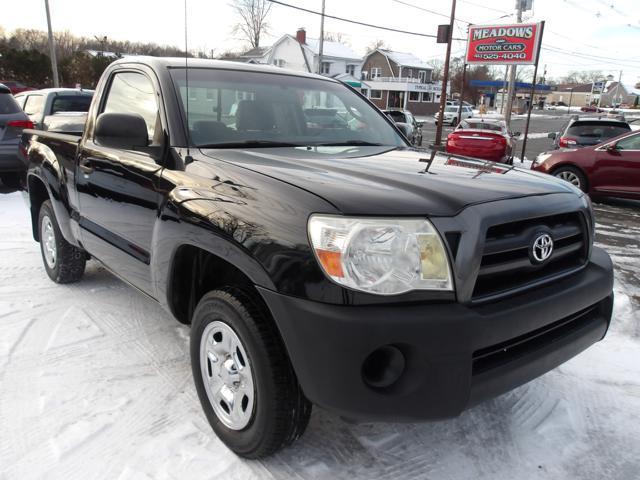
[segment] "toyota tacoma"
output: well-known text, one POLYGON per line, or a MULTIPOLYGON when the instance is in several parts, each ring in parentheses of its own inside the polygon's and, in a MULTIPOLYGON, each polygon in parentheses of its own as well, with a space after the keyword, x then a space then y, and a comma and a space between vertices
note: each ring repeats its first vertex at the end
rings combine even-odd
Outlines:
POLYGON ((499 164, 412 148, 392 121, 355 90, 333 79, 271 67, 192 59, 185 60, 137 57, 112 62, 99 82, 81 136, 27 129, 22 137, 21 156, 28 165, 28 194, 34 240, 40 242, 45 272, 57 283, 79 281, 90 257, 162 305, 179 321, 191 325, 190 346, 193 380, 206 417, 219 438, 236 454, 253 459, 270 454, 298 438, 307 426, 312 404, 358 421, 414 421, 454 417, 484 399, 494 397, 551 370, 604 337, 612 314, 612 264, 607 253, 594 245, 594 218, 588 197, 568 183, 546 175, 499 164))

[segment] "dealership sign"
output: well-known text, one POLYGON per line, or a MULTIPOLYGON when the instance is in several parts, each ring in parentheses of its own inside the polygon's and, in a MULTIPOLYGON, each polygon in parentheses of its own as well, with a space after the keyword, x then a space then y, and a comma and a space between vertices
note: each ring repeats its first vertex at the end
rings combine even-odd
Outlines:
POLYGON ((470 26, 466 57, 466 63, 471 64, 499 65, 504 64, 535 64, 541 35, 541 24, 530 24, 497 25, 483 26, 470 26))

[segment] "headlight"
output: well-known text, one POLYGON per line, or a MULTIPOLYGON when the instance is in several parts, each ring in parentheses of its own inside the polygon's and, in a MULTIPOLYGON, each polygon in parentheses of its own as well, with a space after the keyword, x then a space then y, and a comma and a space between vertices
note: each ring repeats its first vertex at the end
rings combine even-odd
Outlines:
POLYGON ((547 153, 540 153, 535 159, 532 165, 532 167, 544 163, 550 156, 551 158, 551 154, 547 153))
POLYGON ((453 290, 452 275, 446 251, 439 234, 427 219, 348 218, 336 216, 312 215, 308 224, 309 236, 317 259, 326 275, 338 284, 357 290, 383 295, 393 295, 415 290, 453 290))

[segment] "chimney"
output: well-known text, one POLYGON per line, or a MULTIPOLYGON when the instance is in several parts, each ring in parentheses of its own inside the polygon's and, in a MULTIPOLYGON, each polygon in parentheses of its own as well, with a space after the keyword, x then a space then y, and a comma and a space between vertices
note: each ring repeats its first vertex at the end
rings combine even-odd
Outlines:
POLYGON ((306 44, 306 32, 304 28, 302 27, 298 29, 296 33, 296 37, 297 41, 301 44, 306 44))

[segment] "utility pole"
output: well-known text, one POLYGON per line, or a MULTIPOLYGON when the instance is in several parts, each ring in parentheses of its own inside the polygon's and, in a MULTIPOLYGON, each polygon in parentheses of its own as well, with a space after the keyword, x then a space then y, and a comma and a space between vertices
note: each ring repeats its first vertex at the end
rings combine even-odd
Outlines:
POLYGON ((48 30, 48 39, 49 43, 51 64, 52 67, 53 85, 54 88, 59 88, 59 81, 57 63, 55 41, 52 30, 50 13, 48 0, 44 0, 47 20, 48 30))
POLYGON ((454 25, 456 5, 456 0, 452 0, 451 14, 448 35, 448 39, 446 51, 445 63, 443 69, 442 87, 440 100, 438 122, 437 120, 436 136, 434 146, 439 147, 441 144, 442 133, 444 121, 444 113, 446 102, 446 92, 449 75, 449 66, 451 53, 452 37, 454 25))
MULTIPOLYGON (((511 65, 509 79, 507 95, 507 102, 505 114, 505 121, 508 129, 510 129, 511 113, 512 113, 514 92, 515 92, 516 70, 516 65, 511 65)), ((522 18, 523 0, 517 0, 516 8, 517 6, 517 23, 522 23, 522 18)))
POLYGON ((325 8, 325 0, 322 0, 321 17, 320 32, 319 45, 318 68, 318 74, 322 74, 323 53, 324 35, 325 8))
POLYGON ((507 86, 507 82, 510 68, 508 64, 505 69, 505 74, 503 83, 502 87, 501 98, 501 106, 500 113, 502 114, 504 113, 505 105, 505 89, 507 86))
MULTIPOLYGON (((621 81, 621 79, 623 71, 621 70, 619 74, 619 77, 618 82, 616 86, 616 92, 614 97, 614 104, 617 103, 623 103, 620 101, 621 102, 617 102, 618 97, 619 93, 619 89, 621 81)), ((612 106, 614 106, 613 103, 612 106)))

